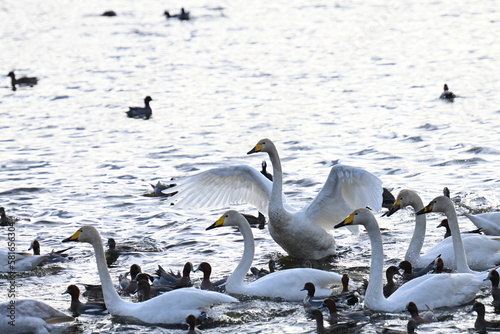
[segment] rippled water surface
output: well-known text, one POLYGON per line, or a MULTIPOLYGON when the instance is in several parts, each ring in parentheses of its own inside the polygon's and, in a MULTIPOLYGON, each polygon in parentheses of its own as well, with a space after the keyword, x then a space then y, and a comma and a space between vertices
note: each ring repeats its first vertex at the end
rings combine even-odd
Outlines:
MULTIPOLYGON (((445 185, 463 200, 457 208, 462 230, 474 227, 462 214, 500 209, 499 175, 500 103, 499 94, 500 14, 495 0, 471 4, 465 1, 405 3, 378 1, 197 1, 166 3, 151 1, 70 1, 4 1, 0 3, 0 63, 5 74, 14 69, 18 75, 39 76, 38 86, 11 91, 8 76, 0 83, 0 134, 1 164, 0 203, 9 213, 22 219, 16 226, 18 250, 26 251, 34 237, 42 243, 42 252, 65 247, 60 242, 83 224, 96 225, 104 238, 113 237, 120 243, 134 244, 145 252, 120 257, 110 271, 115 278, 135 262, 151 273, 160 265, 177 270, 187 261, 212 263, 215 278, 228 275, 239 260, 243 245, 239 233, 233 229, 204 230, 229 207, 207 210, 183 210, 168 206, 163 198, 143 196, 151 191, 150 184, 186 176, 214 167, 245 163, 259 168, 266 155, 245 155, 261 138, 272 138, 281 154, 288 202, 299 207, 316 195, 334 162, 363 167, 378 176, 395 194, 404 187, 419 191, 425 203, 440 193, 445 185), (146 94, 152 97, 153 118, 146 121, 124 117, 128 106, 141 105, 146 94), (176 12, 182 6, 191 11, 192 21, 166 20, 161 14, 167 9, 176 12), (451 104, 438 99, 445 82, 459 97, 451 104), (105 10, 114 9, 119 15, 111 18, 98 16, 105 10)), ((217 306, 209 313, 214 322, 200 326, 205 333, 315 333, 315 326, 300 304, 249 298, 236 305, 217 306)), ((75 260, 56 266, 43 268, 31 276, 18 278, 18 298, 35 298, 65 311, 70 297, 61 294, 68 284, 98 283, 93 252, 87 244, 78 244, 70 251, 75 260)), ((349 274, 358 282, 368 277, 370 250, 366 233, 354 237, 343 230, 334 230, 342 256, 324 267, 349 274)), ((404 211, 389 218, 378 218, 383 231, 387 264, 396 264, 403 257, 413 229, 413 214, 404 211)), ((467 313, 471 306, 436 311, 442 322, 419 327, 418 332, 462 332, 473 327, 475 313, 467 313)), ((111 332, 137 333, 154 330, 144 326, 122 324, 106 317, 80 316, 78 327, 86 333, 111 332)), ((256 230, 256 266, 263 266, 272 257, 282 266, 290 265, 266 230, 256 230)), ((409 314, 375 314, 361 332, 374 332, 382 328, 404 329, 409 314)), ((487 317, 493 318, 489 288, 477 297, 487 305, 487 317)), ((444 232, 429 227, 428 246, 440 240, 444 232)), ((255 215, 255 209, 247 205, 230 207, 255 215)), ((153 328, 157 332, 182 333, 185 329, 153 328)), ((428 226, 436 226, 442 216, 432 215, 428 226)), ((1 247, 6 247, 5 230, 2 226, 1 247)), ((192 276, 197 282, 202 276, 196 272, 192 276)), ((7 299, 6 293, 0 293, 0 302, 7 299)))

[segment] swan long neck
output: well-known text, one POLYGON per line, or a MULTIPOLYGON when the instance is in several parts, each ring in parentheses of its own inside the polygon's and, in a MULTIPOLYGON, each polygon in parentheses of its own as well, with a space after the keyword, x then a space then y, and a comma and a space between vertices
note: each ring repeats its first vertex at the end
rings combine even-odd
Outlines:
POLYGON ((455 209, 453 205, 450 200, 450 206, 446 208, 445 213, 446 214, 451 232, 451 234, 455 258, 458 273, 473 273, 469 266, 467 262, 467 258, 465 252, 459 228, 458 220, 455 209))
POLYGON ((254 239, 252 231, 250 226, 246 220, 243 216, 238 217, 238 223, 237 225, 243 237, 244 243, 244 249, 242 257, 238 265, 232 274, 227 278, 227 284, 243 284, 246 274, 249 270, 252 264, 254 256, 255 250, 254 239))
POLYGON ((371 217, 369 223, 365 225, 370 240, 372 253, 371 255, 370 276, 370 281, 366 293, 366 299, 369 299, 373 301, 381 301, 385 300, 383 293, 383 267, 384 263, 383 244, 379 227, 375 217, 371 217))
POLYGON ((283 192, 283 180, 282 169, 280 160, 278 152, 276 148, 273 143, 272 149, 268 151, 269 158, 272 164, 273 172, 273 180, 270 203, 272 203, 279 208, 283 209, 283 200, 282 196, 283 192))
MULTIPOLYGON (((409 261, 410 263, 415 264, 419 262, 420 257, 420 253, 424 243, 426 231, 426 215, 416 215, 414 232, 409 246, 405 255, 405 260, 409 261)), ((416 193, 414 197, 413 195, 409 204, 414 210, 416 212, 420 210, 424 207, 421 199, 416 193)))
POLYGON ((98 272, 102 286, 105 304, 108 309, 111 309, 120 304, 124 302, 120 297, 116 291, 107 267, 104 250, 100 236, 96 237, 91 243, 94 249, 96 260, 98 272))

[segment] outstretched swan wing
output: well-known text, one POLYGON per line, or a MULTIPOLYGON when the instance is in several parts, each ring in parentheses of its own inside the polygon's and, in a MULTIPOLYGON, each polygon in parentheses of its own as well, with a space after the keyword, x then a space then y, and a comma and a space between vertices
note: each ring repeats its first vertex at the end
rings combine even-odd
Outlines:
POLYGON ((250 203, 256 206, 259 211, 267 215, 268 206, 271 193, 272 183, 256 169, 247 165, 239 165, 227 167, 215 168, 200 173, 180 181, 177 186, 169 188, 163 192, 170 193, 179 192, 170 198, 172 203, 179 207, 195 207, 199 208, 223 206, 229 204, 250 203))
POLYGON ((377 211, 381 210, 382 200, 382 181, 372 174, 362 169, 343 165, 334 165, 331 170, 327 180, 322 189, 311 203, 305 209, 307 214, 315 224, 326 229, 332 229, 335 224, 343 220, 355 209, 368 206, 377 211))

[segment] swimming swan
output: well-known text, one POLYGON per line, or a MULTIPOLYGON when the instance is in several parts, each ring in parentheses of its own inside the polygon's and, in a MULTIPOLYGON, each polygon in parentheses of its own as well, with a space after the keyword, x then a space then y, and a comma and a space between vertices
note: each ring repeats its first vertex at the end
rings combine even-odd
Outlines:
POLYGON ((408 302, 412 301, 421 309, 425 309, 427 305, 432 308, 457 306, 469 302, 474 299, 482 284, 482 280, 478 278, 473 274, 463 273, 459 273, 432 275, 425 275, 414 279, 402 285, 386 299, 383 295, 383 271, 384 259, 382 239, 378 223, 373 214, 367 209, 362 208, 356 210, 342 222, 335 226, 335 229, 349 224, 363 225, 367 231, 370 239, 372 252, 369 283, 366 292, 364 301, 366 307, 375 311, 390 312, 400 312, 404 310, 408 302))
POLYGON ((47 255, 32 255, 21 253, 14 253, 4 249, 0 251, 0 272, 5 272, 12 271, 16 272, 25 271, 30 271, 34 269, 44 261, 50 257, 47 255))
POLYGON ((20 300, 15 300, 14 314, 11 318, 12 303, 8 301, 0 304, 0 333, 34 333, 39 334, 52 333, 61 328, 51 324, 74 321, 74 318, 64 313, 57 310, 45 303, 34 300, 26 299, 22 299, 20 300), (14 320, 15 326, 8 324, 14 320))
POLYGON ((199 308, 215 303, 226 302, 237 302, 237 299, 227 295, 215 292, 190 288, 179 289, 161 295, 157 297, 141 303, 130 303, 122 300, 116 291, 113 284, 107 267, 101 238, 98 231, 93 226, 84 226, 79 229, 70 237, 62 241, 65 242, 73 241, 90 243, 94 248, 99 276, 103 287, 104 299, 107 308, 111 315, 124 317, 137 320, 141 323, 154 324, 166 324, 181 323, 189 313, 198 316, 202 313, 199 308))
POLYGON ((466 213, 465 216, 471 220, 482 232, 488 235, 492 235, 499 236, 500 234, 500 212, 489 212, 478 214, 474 214, 476 215, 466 213))
MULTIPOLYGON (((498 237, 492 236, 468 234, 461 234, 459 228, 457 215, 452 201, 447 196, 439 196, 434 199, 424 208, 416 212, 416 216, 431 212, 440 212, 445 213, 451 230, 452 244, 453 252, 455 256, 453 264, 445 259, 442 252, 441 257, 447 266, 463 273, 472 272, 472 270, 483 271, 496 266, 500 263, 500 241, 498 237)), ((437 245, 442 244, 450 238, 447 238, 437 245)))
MULTIPOLYGON (((493 267, 500 262, 500 242, 493 237, 475 234, 460 234, 458 227, 458 222, 453 204, 449 199, 455 220, 453 223, 448 217, 448 223, 452 232, 452 238, 446 238, 434 246, 424 254, 420 254, 424 242, 426 229, 426 219, 425 215, 416 215, 414 232, 409 246, 405 255, 405 259, 412 263, 413 267, 420 268, 425 267, 439 255, 449 268, 457 269, 455 258, 454 244, 461 243, 467 254, 466 260, 470 269, 474 270, 483 271, 493 267), (453 235, 454 227, 461 238, 459 242, 453 235)), ((415 191, 404 189, 399 193, 393 206, 389 211, 388 217, 401 208, 412 206, 416 213, 424 207, 421 199, 415 191)), ((468 270, 462 271, 458 270, 460 272, 471 272, 468 270)))
POLYGON ((206 229, 207 230, 224 226, 237 226, 243 236, 244 242, 244 249, 242 258, 234 271, 227 279, 225 287, 227 293, 262 297, 281 298, 290 301, 299 301, 303 300, 305 293, 301 290, 306 282, 312 282, 316 287, 318 294, 325 295, 329 295, 332 291, 325 287, 334 284, 340 284, 342 276, 336 273, 312 268, 295 268, 278 271, 271 273, 248 284, 244 283, 244 279, 251 266, 254 256, 254 240, 252 231, 250 226, 246 220, 241 214, 234 210, 229 210, 214 223, 206 229))
POLYGON ((335 238, 329 233, 335 223, 339 222, 355 208, 369 206, 377 211, 381 209, 382 199, 382 183, 377 177, 362 169, 340 165, 333 166, 324 186, 313 201, 298 211, 287 204, 282 190, 283 176, 278 150, 270 139, 262 139, 248 154, 267 151, 273 167, 273 183, 255 169, 246 165, 242 165, 211 169, 188 178, 181 184, 168 190, 180 192, 171 198, 176 206, 194 206, 200 208, 247 202, 252 204, 269 217, 269 231, 272 237, 290 256, 301 259, 320 259, 336 254, 335 238))

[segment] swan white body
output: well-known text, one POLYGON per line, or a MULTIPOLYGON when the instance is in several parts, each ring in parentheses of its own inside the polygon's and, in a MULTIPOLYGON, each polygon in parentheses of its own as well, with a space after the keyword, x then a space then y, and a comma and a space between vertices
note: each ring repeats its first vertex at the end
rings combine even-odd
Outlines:
MULTIPOLYGON (((475 234, 460 234, 456 214, 453 207, 453 213, 455 216, 453 223, 448 219, 452 237, 454 229, 460 237, 460 242, 457 237, 447 238, 435 245, 424 254, 420 254, 424 242, 426 230, 426 219, 425 215, 417 215, 415 219, 415 227, 413 235, 405 257, 414 267, 419 268, 425 267, 439 255, 443 260, 447 267, 456 269, 460 272, 470 272, 463 269, 459 270, 455 257, 455 244, 459 243, 462 245, 457 247, 465 249, 467 255, 466 260, 469 268, 473 270, 482 271, 492 268, 500 263, 500 238, 475 234)), ((411 190, 404 189, 399 193, 389 215, 401 208, 411 206, 416 212, 420 210, 424 207, 421 199, 417 193, 411 190)))
POLYGON ((185 288, 171 291, 149 300, 139 303, 130 303, 121 299, 114 287, 107 267, 101 238, 97 230, 91 226, 83 226, 69 238, 62 241, 70 241, 89 242, 93 247, 95 252, 97 267, 103 290, 105 304, 110 314, 114 316, 124 317, 128 320, 134 320, 140 323, 153 324, 167 324, 182 323, 189 314, 199 316, 201 312, 200 308, 216 303, 227 302, 237 302, 237 299, 221 293, 191 288, 185 288))
POLYGON ((302 291, 305 283, 312 282, 316 287, 317 294, 322 295, 327 295, 331 294, 331 290, 326 288, 334 284, 340 284, 342 275, 332 272, 310 268, 296 268, 277 271, 269 274, 250 283, 245 283, 244 279, 251 266, 255 252, 253 234, 250 226, 247 221, 241 214, 233 210, 229 210, 218 221, 211 225, 208 229, 224 226, 237 226, 242 234, 244 241, 244 250, 242 258, 240 262, 234 271, 227 279, 225 287, 227 293, 262 297, 281 298, 290 301, 300 301, 304 299, 306 292, 302 291))
POLYGON ((335 239, 330 232, 334 225, 342 220, 355 208, 369 206, 377 211, 381 209, 383 190, 381 186, 382 182, 374 175, 362 169, 340 165, 336 165, 332 168, 324 186, 311 203, 298 211, 287 204, 282 190, 283 178, 281 164, 277 149, 270 139, 262 139, 249 153, 268 152, 273 168, 273 183, 257 170, 249 166, 243 165, 211 169, 186 179, 183 183, 168 190, 168 192, 178 191, 179 193, 172 197, 172 202, 179 207, 198 207, 221 206, 238 203, 250 203, 256 206, 259 211, 267 214, 269 218, 268 229, 273 238, 291 257, 306 259, 319 259, 336 254, 335 239))
POLYGON ((15 300, 15 318, 10 318, 10 302, 0 303, 0 333, 30 333, 43 334, 53 332, 57 327, 50 324, 73 321, 74 318, 66 314, 55 309, 49 305, 35 300, 28 300, 15 300))
POLYGON ((481 229, 482 232, 488 235, 500 236, 500 212, 489 212, 485 213, 477 214, 475 215, 466 213, 465 216, 471 220, 477 227, 481 229))
POLYGON ((19 272, 20 271, 30 271, 37 267, 43 261, 48 258, 48 255, 31 255, 15 253, 10 253, 6 250, 0 250, 0 271, 8 272, 9 271, 19 272))
POLYGON ((384 266, 382 238, 378 224, 372 213, 366 209, 357 209, 347 218, 335 227, 339 227, 351 224, 361 225, 365 226, 370 239, 372 251, 369 284, 365 296, 364 302, 366 307, 375 311, 392 312, 400 312, 405 310, 406 305, 409 301, 413 301, 419 309, 426 309, 427 305, 432 308, 457 306, 469 302, 474 299, 482 284, 482 280, 476 277, 476 275, 467 273, 461 273, 426 275, 416 278, 402 285, 392 294, 386 299, 383 294, 383 266, 384 266))

